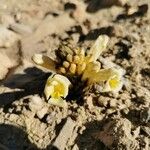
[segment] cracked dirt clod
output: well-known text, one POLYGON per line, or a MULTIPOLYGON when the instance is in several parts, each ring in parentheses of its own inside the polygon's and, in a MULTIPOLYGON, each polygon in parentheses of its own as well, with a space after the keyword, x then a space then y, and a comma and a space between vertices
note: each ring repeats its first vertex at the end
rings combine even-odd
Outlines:
POLYGON ((38 96, 36 95, 34 96, 30 99, 29 108, 34 112, 40 111, 44 105, 44 101, 38 96))
POLYGON ((69 139, 70 138, 71 138, 72 133, 75 126, 75 122, 70 118, 67 118, 67 120, 60 132, 58 136, 54 142, 53 145, 54 146, 59 149, 62 150, 64 150, 66 146, 67 142, 69 139))
POLYGON ((48 107, 44 107, 40 110, 36 112, 38 113, 36 113, 39 118, 41 119, 45 116, 44 115, 48 113, 48 107))
POLYGON ((101 140, 105 145, 111 149, 114 146, 121 149, 126 148, 124 149, 131 150, 129 149, 135 150, 139 148, 138 140, 137 142, 135 138, 131 133, 131 131, 132 125, 130 121, 126 119, 118 119, 111 121, 104 125, 104 131, 102 131, 99 133, 97 133, 97 138, 101 140))

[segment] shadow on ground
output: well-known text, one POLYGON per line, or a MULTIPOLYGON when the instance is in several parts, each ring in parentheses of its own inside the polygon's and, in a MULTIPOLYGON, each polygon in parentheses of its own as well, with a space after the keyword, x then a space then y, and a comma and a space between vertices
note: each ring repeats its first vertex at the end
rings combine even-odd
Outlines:
POLYGON ((51 73, 45 73, 41 70, 34 67, 30 68, 28 68, 24 70, 24 74, 15 74, 10 77, 6 80, 1 83, 1 85, 3 85, 8 88, 11 89, 10 92, 4 92, 1 94, 0 95, 0 107, 3 107, 10 104, 14 101, 18 100, 26 96, 31 95, 37 94, 42 95, 42 94, 44 87, 46 81, 50 74, 51 73), (18 89, 20 90, 15 90, 18 89))
MULTIPOLYGON (((0 124, 0 150, 43 150, 41 149, 39 149, 35 144, 31 143, 26 132, 22 129, 17 127, 17 126, 2 124, 0 124)), ((50 144, 46 149, 43 149, 44 150, 58 150, 58 149, 50 144)))
POLYGON ((1 124, 0 127, 0 149, 3 150, 38 150, 38 149, 35 145, 30 142, 27 135, 23 130, 18 128, 18 127, 10 125, 1 124))
POLYGON ((124 20, 127 19, 135 19, 137 17, 141 17, 145 15, 148 11, 148 5, 147 4, 143 4, 143 5, 138 6, 137 10, 134 12, 130 14, 128 14, 128 12, 131 7, 132 6, 125 5, 125 12, 122 14, 120 14, 117 16, 115 21, 123 20, 124 18, 124 20))
POLYGON ((79 135, 76 139, 75 143, 76 143, 80 150, 86 150, 84 149, 89 150, 110 150, 99 140, 98 140, 96 136, 102 129, 103 123, 106 121, 95 121, 93 122, 88 123, 84 126, 86 126, 86 130, 82 133, 84 134, 79 134, 79 135))
POLYGON ((86 8, 87 12, 92 13, 94 13, 100 10, 101 9, 108 8, 114 5, 120 6, 122 4, 117 0, 87 0, 86 2, 88 3, 87 10, 86 8))
POLYGON ((79 42, 92 40, 96 40, 99 36, 104 34, 105 36, 105 34, 109 36, 110 37, 114 36, 115 35, 114 31, 114 27, 112 26, 106 26, 108 27, 103 27, 94 29, 89 31, 86 35, 82 34, 81 35, 79 39, 79 42))

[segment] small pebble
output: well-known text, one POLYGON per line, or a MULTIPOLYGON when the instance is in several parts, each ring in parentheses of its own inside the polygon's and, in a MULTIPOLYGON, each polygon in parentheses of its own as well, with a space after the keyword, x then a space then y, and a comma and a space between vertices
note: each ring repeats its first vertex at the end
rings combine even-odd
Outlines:
POLYGON ((37 96, 33 96, 30 101, 29 106, 29 107, 31 110, 31 111, 35 112, 39 110, 43 107, 44 103, 42 99, 38 96, 36 95, 37 96))
POLYGON ((108 102, 108 100, 104 98, 99 97, 98 100, 99 105, 105 107, 107 106, 108 102))
POLYGON ((31 103, 32 102, 36 105, 43 105, 43 101, 38 95, 34 95, 31 99, 31 103))
POLYGON ((117 102, 116 99, 112 99, 111 101, 110 99, 110 107, 116 107, 117 106, 117 102))
POLYGON ((48 107, 44 107, 40 110, 36 112, 38 113, 36 113, 39 118, 42 119, 48 111, 48 107))

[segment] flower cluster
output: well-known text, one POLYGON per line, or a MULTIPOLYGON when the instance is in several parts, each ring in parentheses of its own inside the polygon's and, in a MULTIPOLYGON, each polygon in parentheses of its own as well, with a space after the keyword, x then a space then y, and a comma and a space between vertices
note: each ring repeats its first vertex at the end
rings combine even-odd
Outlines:
POLYGON ((71 83, 67 77, 81 76, 81 81, 83 82, 87 81, 87 86, 92 84, 97 83, 101 86, 101 91, 99 92, 112 92, 116 93, 116 92, 120 91, 123 85, 124 78, 123 77, 124 73, 123 69, 119 68, 111 67, 111 66, 107 68, 101 68, 101 63, 97 60, 102 52, 106 49, 107 46, 109 41, 109 37, 105 35, 102 35, 98 37, 98 38, 88 52, 87 53, 84 49, 78 48, 71 48, 68 46, 63 46, 59 49, 57 57, 58 57, 58 61, 56 62, 50 58, 41 54, 35 54, 32 59, 36 64, 51 70, 52 71, 56 73, 54 74, 47 79, 47 83, 46 83, 44 92, 47 100, 52 104, 64 107, 66 103, 63 99, 67 96, 69 91, 69 87, 71 83))

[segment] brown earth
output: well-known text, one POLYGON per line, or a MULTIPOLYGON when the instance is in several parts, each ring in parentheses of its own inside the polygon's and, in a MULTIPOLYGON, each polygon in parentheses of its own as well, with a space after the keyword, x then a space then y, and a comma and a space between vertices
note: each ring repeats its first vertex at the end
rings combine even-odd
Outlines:
POLYGON ((106 150, 110 149, 119 150, 150 150, 150 53, 150 0, 100 0, 44 0, 1 0, 0 5, 0 84, 0 149, 5 150, 38 150, 43 149, 78 150, 106 150), (56 106, 49 105, 45 100, 43 96, 43 89, 45 82, 49 75, 48 71, 34 65, 31 58, 34 53, 42 53, 54 57, 54 50, 57 49, 61 41, 72 37, 74 45, 83 46, 87 49, 96 39, 101 34, 107 34, 110 38, 110 43, 107 51, 102 54, 103 58, 110 60, 119 65, 126 70, 126 84, 116 97, 108 93, 104 94, 100 94, 90 93, 86 94, 82 103, 75 100, 69 100, 67 108, 60 108, 56 106))

